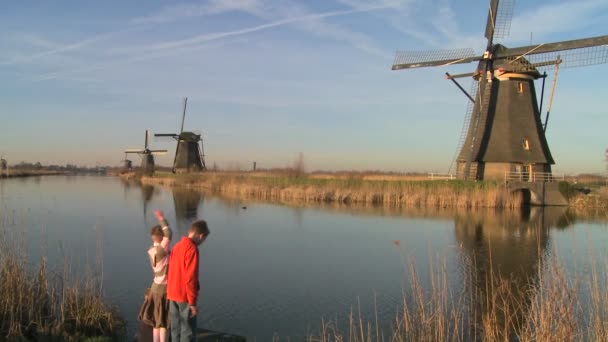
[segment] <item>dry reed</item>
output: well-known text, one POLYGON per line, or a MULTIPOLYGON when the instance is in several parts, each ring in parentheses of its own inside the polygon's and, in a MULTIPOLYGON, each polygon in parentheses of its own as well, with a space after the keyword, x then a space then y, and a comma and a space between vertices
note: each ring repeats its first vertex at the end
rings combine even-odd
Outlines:
POLYGON ((448 181, 369 180, 361 176, 350 178, 316 178, 310 175, 256 174, 229 172, 208 172, 203 174, 178 175, 166 174, 158 174, 152 177, 142 177, 141 182, 147 184, 156 184, 172 186, 181 186, 234 196, 267 200, 311 202, 327 202, 367 204, 391 207, 439 207, 480 208, 484 207, 495 208, 518 208, 522 206, 522 197, 518 194, 511 193, 496 182, 481 182, 452 180, 448 181))
MULTIPOLYGON (((412 262, 407 263, 406 271, 409 276, 410 287, 403 299, 402 310, 396 315, 392 331, 387 335, 378 332, 378 322, 365 322, 350 314, 347 327, 339 328, 336 322, 323 321, 319 334, 306 338, 310 342, 326 342, 341 341, 360 342, 383 341, 537 341, 542 342, 565 341, 608 341, 608 267, 599 270, 594 261, 584 287, 567 273, 563 265, 555 259, 547 265, 541 265, 540 257, 537 272, 521 286, 513 286, 517 282, 510 276, 502 276, 491 267, 483 272, 465 276, 462 290, 457 293, 450 289, 446 261, 431 261, 431 268, 428 281, 430 285, 425 289, 412 262)), ((473 267, 478 267, 473 260, 473 267)))
POLYGON ((0 340, 5 338, 9 340, 78 341, 91 337, 106 337, 113 340, 125 335, 125 323, 116 308, 106 304, 101 293, 101 278, 92 274, 100 274, 93 272, 83 279, 75 279, 70 274, 68 264, 64 265, 64 271, 59 274, 52 272, 48 269, 46 258, 41 258, 39 264, 35 266, 28 263, 28 256, 23 244, 18 242, 20 238, 9 237, 6 231, 0 226, 0 289, 0 340))

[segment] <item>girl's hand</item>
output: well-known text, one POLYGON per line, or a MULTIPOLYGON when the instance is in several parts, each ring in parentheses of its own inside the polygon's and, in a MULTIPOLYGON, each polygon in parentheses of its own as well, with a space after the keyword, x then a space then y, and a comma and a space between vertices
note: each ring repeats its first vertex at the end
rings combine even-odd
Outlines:
POLYGON ((164 219, 164 215, 162 211, 160 210, 155 210, 154 214, 157 218, 159 221, 164 219))

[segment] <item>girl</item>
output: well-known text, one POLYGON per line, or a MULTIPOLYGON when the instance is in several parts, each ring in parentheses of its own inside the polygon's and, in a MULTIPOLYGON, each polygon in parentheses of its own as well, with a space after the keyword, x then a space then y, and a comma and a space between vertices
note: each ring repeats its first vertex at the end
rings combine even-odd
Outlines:
POLYGON ((151 237, 153 244, 148 250, 151 266, 154 274, 154 278, 149 293, 146 294, 146 298, 140 312, 140 320, 145 323, 153 327, 153 342, 164 342, 167 340, 168 314, 169 309, 168 302, 166 295, 167 291, 167 272, 172 234, 167 222, 162 211, 156 209, 155 214, 160 224, 151 229, 151 237))

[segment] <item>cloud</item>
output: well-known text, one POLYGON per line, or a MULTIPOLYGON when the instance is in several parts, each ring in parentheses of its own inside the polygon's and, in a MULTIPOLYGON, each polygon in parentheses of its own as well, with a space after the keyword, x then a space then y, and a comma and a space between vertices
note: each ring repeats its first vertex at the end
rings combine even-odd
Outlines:
POLYGON ((608 3, 604 0, 585 0, 583 1, 570 1, 546 5, 524 13, 513 18, 509 40, 518 41, 529 41, 531 32, 538 37, 542 37, 554 33, 560 33, 571 32, 591 27, 602 27, 608 18, 605 14, 608 9, 608 3), (603 17, 600 13, 604 13, 603 17))

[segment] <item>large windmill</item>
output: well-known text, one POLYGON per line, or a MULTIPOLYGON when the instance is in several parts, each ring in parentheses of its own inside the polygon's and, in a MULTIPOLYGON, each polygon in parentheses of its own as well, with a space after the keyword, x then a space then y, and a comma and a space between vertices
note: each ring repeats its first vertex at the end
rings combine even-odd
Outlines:
POLYGON ((184 126, 187 104, 187 96, 184 100, 180 133, 173 133, 155 134, 156 137, 172 137, 177 141, 177 145, 174 159, 173 168, 173 173, 182 173, 203 171, 206 170, 203 142, 200 134, 192 132, 184 131, 184 126))
MULTIPOLYGON (((144 174, 149 175, 153 174, 155 170, 155 166, 154 155, 166 154, 167 150, 153 150, 149 149, 149 132, 150 131, 146 130, 145 138, 145 142, 144 149, 128 149, 124 151, 126 155, 127 154, 134 153, 139 155, 142 159, 140 170, 140 172, 144 174)), ((125 157, 125 167, 131 166, 131 161, 125 157)))
POLYGON ((542 69, 551 68, 557 68, 584 66, 608 62, 608 36, 604 36, 510 48, 494 43, 494 39, 506 36, 510 30, 514 0, 491 0, 485 33, 487 40, 486 50, 481 56, 475 55, 472 49, 408 52, 398 51, 392 69, 396 70, 477 62, 477 69, 471 73, 455 75, 446 74, 467 96, 471 102, 465 121, 456 162, 458 177, 466 179, 503 179, 507 173, 515 173, 528 180, 534 172, 549 175, 554 161, 549 149, 545 134, 549 111, 543 125, 541 115, 546 73, 541 74, 542 69), (461 77, 474 77, 473 89, 469 95, 455 80, 461 77), (543 78, 543 90, 539 107, 534 81, 543 78))

